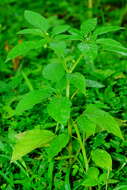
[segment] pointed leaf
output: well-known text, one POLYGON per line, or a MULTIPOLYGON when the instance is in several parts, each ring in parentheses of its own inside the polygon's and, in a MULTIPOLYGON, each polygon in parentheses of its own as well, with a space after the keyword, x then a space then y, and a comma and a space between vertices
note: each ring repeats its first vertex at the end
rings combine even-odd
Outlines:
POLYGON ((10 160, 15 161, 17 160, 22 158, 21 157, 28 153, 37 148, 42 147, 48 144, 55 136, 53 133, 47 130, 34 129, 32 130, 31 130, 18 134, 17 139, 16 145, 15 145, 13 150, 12 159, 10 160))
POLYGON ((114 32, 124 28, 117 26, 102 26, 100 27, 99 27, 95 30, 93 34, 96 36, 104 34, 110 32, 114 32))
POLYGON ((71 107, 71 103, 69 99, 65 97, 62 97, 58 98, 53 98, 49 104, 47 108, 48 110, 49 115, 56 121, 59 123, 63 124, 64 125, 65 125, 70 117, 71 107))
POLYGON ((30 34, 39 36, 43 36, 43 32, 39 29, 38 29, 32 28, 34 29, 24 29, 18 32, 17 34, 30 34))
POLYGON ((127 48, 126 48, 119 42, 115 40, 107 38, 100 38, 102 39, 98 39, 96 42, 102 46, 104 50, 111 51, 109 52, 114 52, 120 54, 124 56, 127 56, 127 48))
POLYGON ((59 25, 55 27, 54 27, 52 31, 53 36, 54 35, 57 35, 61 33, 65 32, 71 27, 68 25, 59 25))
POLYGON ((40 40, 36 41, 25 41, 17 45, 9 52, 7 57, 6 62, 19 56, 23 56, 27 55, 27 53, 31 50, 37 49, 43 47, 44 43, 45 45, 45 40, 40 40))
POLYGON ((57 155, 58 155, 59 151, 60 153, 62 149, 67 145, 69 141, 69 137, 68 134, 61 134, 57 136, 52 140, 52 142, 50 144, 49 148, 47 150, 49 160, 50 159, 51 159, 57 155))
POLYGON ((37 13, 32 11, 26 10, 24 14, 25 19, 32 25, 35 27, 40 29, 44 32, 46 32, 48 30, 49 26, 48 20, 41 15, 37 13))
POLYGON ((28 93, 24 95, 23 96, 19 103, 18 104, 16 108, 15 113, 16 115, 20 115, 25 111, 30 109, 35 105, 42 102, 43 101, 50 97, 52 93, 52 89, 46 88, 45 89, 35 90, 31 91, 28 93))
POLYGON ((104 111, 98 108, 93 104, 93 105, 91 104, 87 106, 85 113, 86 117, 87 117, 93 122, 101 128, 101 129, 106 130, 110 133, 111 133, 123 139, 123 137, 119 126, 115 119, 107 112, 104 111))
POLYGON ((89 19, 82 23, 80 28, 82 33, 83 33, 84 36, 86 36, 95 29, 95 28, 97 24, 97 18, 91 18, 93 19, 89 19))

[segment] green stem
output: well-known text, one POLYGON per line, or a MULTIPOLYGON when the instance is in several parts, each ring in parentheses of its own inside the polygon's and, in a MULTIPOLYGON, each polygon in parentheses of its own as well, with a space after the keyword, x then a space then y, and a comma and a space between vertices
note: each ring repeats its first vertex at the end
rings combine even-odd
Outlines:
POLYGON ((34 89, 30 81, 27 76, 24 72, 24 71, 21 72, 23 77, 24 78, 27 85, 30 91, 32 91, 34 89))
POLYGON ((86 171, 87 171, 89 166, 88 165, 88 160, 87 159, 85 147, 83 142, 82 141, 82 137, 81 139, 80 133, 76 124, 74 122, 74 127, 79 141, 81 147, 84 160, 85 166, 86 171))
POLYGON ((104 190, 108 190, 108 181, 110 170, 108 170, 106 182, 106 189, 104 190))
POLYGON ((93 0, 88 0, 88 3, 89 15, 88 14, 89 18, 92 18, 93 14, 92 12, 93 4, 93 0))
POLYGON ((73 71, 80 61, 82 58, 83 56, 82 53, 79 57, 70 70, 69 73, 72 73, 73 71))

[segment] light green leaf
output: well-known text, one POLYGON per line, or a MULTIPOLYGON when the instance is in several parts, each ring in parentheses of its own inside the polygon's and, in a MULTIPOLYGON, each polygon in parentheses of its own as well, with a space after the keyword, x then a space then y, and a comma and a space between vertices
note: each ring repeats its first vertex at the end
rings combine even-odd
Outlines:
POLYGON ((28 10, 26 10, 24 14, 25 19, 32 25, 37 28, 41 29, 44 33, 45 32, 49 29, 49 25, 48 20, 41 15, 35 12, 28 10))
POLYGON ((48 110, 49 115, 56 121, 61 124, 66 125, 67 122, 70 117, 71 107, 71 103, 69 99, 65 97, 56 98, 54 97, 49 104, 47 108, 48 110))
POLYGON ((45 40, 40 40, 36 41, 24 41, 21 43, 15 46, 8 54, 7 58, 5 62, 6 62, 19 56, 23 56, 27 55, 30 50, 38 49, 39 48, 43 47, 44 43, 45 45, 45 40))
POLYGON ((52 31, 53 36, 54 35, 57 35, 61 33, 65 32, 71 27, 68 25, 59 25, 55 27, 54 27, 52 31))
POLYGON ((43 101, 50 97, 52 93, 52 89, 46 88, 45 89, 35 90, 31 91, 28 93, 24 95, 23 96, 19 103, 18 104, 16 108, 15 113, 16 115, 20 115, 25 111, 30 109, 35 105, 42 102, 43 101))
POLYGON ((58 155, 59 151, 60 153, 62 149, 68 144, 69 140, 69 135, 67 134, 61 134, 57 136, 52 140, 52 142, 50 144, 49 148, 47 148, 48 158, 51 159, 57 155, 58 155))
POLYGON ((108 132, 113 134, 123 139, 123 137, 119 126, 115 119, 107 112, 104 111, 98 108, 93 104, 91 104, 87 106, 85 113, 86 117, 87 117, 98 126, 103 130, 107 130, 108 132))
POLYGON ((65 73, 65 71, 62 64, 56 63, 53 63, 46 65, 43 70, 43 76, 44 78, 53 82, 57 82, 62 79, 65 73))
POLYGON ((41 147, 45 146, 50 143, 50 141, 56 136, 53 133, 47 130, 46 130, 35 129, 31 130, 21 133, 17 135, 17 141, 15 146, 14 147, 11 161, 15 161, 19 159, 21 159, 21 157, 35 149, 41 147))
POLYGON ((124 28, 117 26, 100 26, 102 27, 98 27, 94 32, 93 35, 97 36, 100 35, 110 32, 114 32, 124 28))
POLYGON ((51 49, 54 50, 58 57, 63 57, 63 56, 65 53, 66 47, 66 43, 63 41, 56 41, 52 42, 49 44, 51 49))
POLYGON ((74 85, 72 86, 74 87, 80 91, 80 92, 85 93, 86 91, 86 83, 85 78, 81 73, 75 72, 77 73, 73 73, 68 75, 68 79, 70 80, 70 84, 74 85))
POLYGON ((17 34, 30 34, 39 36, 43 36, 43 32, 39 29, 34 28, 32 29, 24 29, 18 32, 17 34))
POLYGON ((95 134, 96 128, 96 124, 90 120, 85 116, 85 113, 82 114, 82 115, 77 118, 77 121, 80 131, 85 133, 85 137, 88 138, 90 136, 95 134))
POLYGON ((96 88, 101 88, 105 87, 103 84, 97 81, 87 79, 86 81, 86 85, 87 87, 96 88))
POLYGON ((90 167, 87 172, 86 177, 82 185, 87 186, 85 187, 96 186, 98 183, 99 170, 98 169, 94 167, 90 167))
POLYGON ((91 18, 93 19, 89 19, 82 23, 80 28, 83 35, 86 36, 95 29, 95 28, 97 24, 97 18, 91 18))
POLYGON ((100 167, 107 170, 111 170, 112 168, 112 159, 109 153, 104 150, 100 149, 95 149, 97 150, 92 151, 91 156, 92 154, 92 159, 98 167, 100 167))
POLYGON ((98 51, 98 47, 95 42, 91 42, 87 43, 82 42, 78 44, 78 47, 79 49, 82 53, 84 55, 85 59, 87 59, 91 62, 92 61, 96 58, 98 51))
POLYGON ((109 52, 114 52, 120 54, 124 56, 127 56, 127 48, 126 48, 119 42, 115 40, 107 38, 100 38, 102 39, 98 39, 96 42, 102 46, 104 50, 111 51, 109 52))

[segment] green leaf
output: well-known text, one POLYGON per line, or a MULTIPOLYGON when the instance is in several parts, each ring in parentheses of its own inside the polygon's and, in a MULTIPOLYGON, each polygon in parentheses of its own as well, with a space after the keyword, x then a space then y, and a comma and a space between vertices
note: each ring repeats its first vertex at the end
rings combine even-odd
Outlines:
POLYGON ((93 122, 101 128, 101 129, 106 130, 110 133, 111 133, 123 139, 123 137, 119 126, 115 119, 107 112, 104 111, 98 108, 93 104, 91 104, 87 106, 85 113, 86 117, 87 117, 93 122))
POLYGON ((103 49, 108 51, 113 52, 120 54, 124 56, 127 56, 127 48, 126 48, 119 42, 115 40, 107 38, 100 38, 102 39, 98 39, 96 42, 101 45, 103 49))
POLYGON ((53 42, 52 42, 49 44, 51 49, 54 50, 58 57, 63 57, 65 53, 66 47, 66 43, 63 41, 55 41, 53 42))
POLYGON ((98 167, 100 167, 107 170, 111 170, 112 168, 112 159, 109 153, 104 150, 100 149, 95 149, 97 150, 92 151, 91 156, 92 154, 92 159, 98 167))
POLYGON ((51 147, 47 148, 48 158, 51 159, 57 155, 58 155, 59 151, 60 153, 62 149, 68 144, 69 140, 69 135, 67 134, 61 134, 57 136, 52 140, 51 144, 50 142, 50 146, 51 147))
POLYGON ((62 79, 65 73, 65 71, 62 64, 56 63, 51 63, 47 65, 46 65, 43 70, 43 76, 44 78, 53 82, 57 82, 62 79))
POLYGON ((85 116, 85 113, 82 114, 82 115, 77 118, 77 122, 80 130, 81 132, 85 133, 85 138, 89 138, 88 137, 95 134, 96 128, 96 124, 90 120, 85 116))
POLYGON ((87 43, 82 42, 78 44, 78 47, 79 49, 82 53, 84 55, 85 59, 87 59, 91 62, 92 61, 96 58, 98 51, 98 47, 95 42, 91 42, 87 43))
POLYGON ((15 161, 19 159, 21 159, 21 157, 35 149, 41 147, 45 146, 50 143, 50 141, 56 136, 53 133, 47 130, 46 130, 35 129, 31 130, 21 133, 17 135, 17 141, 15 146, 14 147, 11 161, 15 161))
POLYGON ((59 25, 55 27, 54 27, 52 31, 53 36, 54 35, 57 35, 61 33, 65 32, 71 27, 68 25, 59 25))
POLYGON ((56 121, 61 124, 66 125, 67 122, 70 117, 71 107, 71 103, 69 99, 65 97, 56 98, 54 97, 49 104, 47 108, 48 110, 49 115, 56 121))
POLYGON ((91 18, 93 19, 89 19, 82 23, 80 28, 83 35, 86 36, 95 29, 95 28, 97 24, 97 18, 91 18))
POLYGON ((86 81, 86 85, 87 87, 96 88, 101 88, 105 87, 103 84, 97 81, 87 79, 86 81))
POLYGON ((23 56, 27 55, 30 50, 38 49, 39 48, 43 47, 44 43, 45 45, 45 40, 40 40, 36 41, 24 41, 21 43, 15 46, 8 54, 7 58, 5 62, 6 62, 19 56, 23 56))
POLYGON ((68 79, 70 80, 70 84, 74 85, 72 86, 74 87, 80 91, 80 92, 85 93, 86 91, 86 84, 85 77, 81 74, 77 72, 75 73, 73 73, 68 75, 68 79))
POLYGON ((98 27, 94 32, 93 35, 97 36, 100 35, 110 32, 114 32, 124 28, 117 26, 100 26, 102 27, 98 27))
POLYGON ((32 29, 24 29, 18 32, 17 34, 30 34, 39 36, 43 36, 43 32, 39 29, 34 28, 32 29))
POLYGON ((26 10, 24 14, 25 19, 32 25, 35 27, 40 29, 44 32, 45 32, 49 29, 49 25, 48 20, 41 15, 37 13, 32 11, 26 10))
POLYGON ((87 172, 86 177, 82 185, 86 186, 87 187, 96 186, 98 183, 99 170, 98 169, 94 167, 90 167, 87 172))
POLYGON ((24 95, 23 96, 19 103, 18 104, 16 108, 15 113, 16 115, 20 115, 25 111, 30 109, 35 105, 42 102, 43 101, 50 97, 52 93, 52 89, 46 88, 45 89, 35 90, 31 91, 28 93, 24 95))

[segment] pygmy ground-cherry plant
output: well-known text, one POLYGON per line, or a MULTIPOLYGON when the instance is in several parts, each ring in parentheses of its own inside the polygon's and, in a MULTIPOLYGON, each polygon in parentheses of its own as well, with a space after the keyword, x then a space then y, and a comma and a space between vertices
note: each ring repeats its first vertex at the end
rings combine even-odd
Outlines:
MULTIPOLYGON (((34 52, 32 50, 45 52, 43 63, 42 68, 42 86, 39 88, 31 86, 30 81, 26 75, 26 80, 29 88, 29 92, 20 96, 19 102, 17 102, 16 107, 13 112, 13 117, 18 117, 23 116, 23 114, 34 108, 35 105, 40 104, 44 105, 43 107, 45 115, 48 119, 47 122, 44 118, 44 125, 35 126, 32 130, 27 130, 16 135, 16 141, 13 147, 13 151, 11 161, 21 160, 23 156, 37 148, 43 147, 43 151, 50 165, 52 163, 52 184, 46 189, 54 189, 54 185, 53 174, 56 170, 58 161, 64 159, 68 161, 66 167, 67 168, 65 176, 64 189, 68 190, 73 189, 92 189, 92 187, 99 189, 108 189, 108 183, 115 183, 110 175, 112 168, 112 159, 110 154, 102 148, 89 148, 88 142, 90 138, 98 133, 106 132, 116 136, 122 140, 124 140, 119 126, 115 118, 95 104, 90 104, 86 103, 87 95, 87 89, 94 86, 100 88, 101 84, 97 81, 91 80, 83 74, 83 65, 88 64, 92 72, 95 67, 95 61, 101 51, 107 51, 125 56, 127 55, 127 49, 117 41, 107 37, 109 32, 115 32, 124 28, 116 26, 101 26, 97 27, 97 18, 92 18, 87 20, 82 23, 79 29, 74 28, 70 25, 59 22, 53 22, 51 19, 45 18, 39 14, 32 11, 26 10, 24 16, 32 28, 24 29, 18 32, 19 35, 34 35, 35 40, 22 41, 22 42, 14 47, 8 54, 6 62, 17 57, 30 55, 34 52), (84 177, 76 178, 76 173, 80 172, 80 168, 83 168, 82 172, 84 177), (78 182, 73 182, 71 180, 72 175, 78 182)), ((19 68, 22 73, 23 66, 19 68)))

